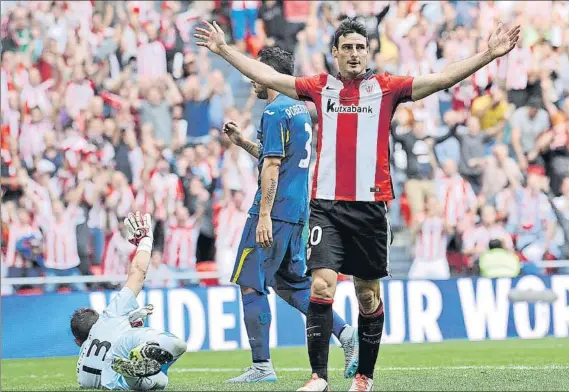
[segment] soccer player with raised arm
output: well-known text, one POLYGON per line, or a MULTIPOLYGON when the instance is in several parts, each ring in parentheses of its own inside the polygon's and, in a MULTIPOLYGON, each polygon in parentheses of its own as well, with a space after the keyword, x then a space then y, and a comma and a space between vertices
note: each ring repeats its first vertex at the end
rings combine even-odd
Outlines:
MULTIPOLYGON (((305 104, 254 82, 256 97, 269 101, 263 114, 257 143, 245 140, 236 124, 231 122, 224 125, 224 131, 233 143, 237 144, 259 160, 259 173, 258 188, 244 228, 231 281, 241 286, 244 320, 252 352, 253 364, 243 374, 227 382, 251 382, 276 381, 276 375, 269 354, 269 334, 271 315, 267 294, 270 285, 281 298, 306 315, 308 310, 310 294, 310 277, 305 276, 306 262, 306 244, 303 238, 303 230, 308 219, 308 175, 311 152, 312 127, 310 115, 305 104)), ((342 345, 345 355, 345 377, 353 377, 357 368, 358 348, 357 331, 333 312, 331 329, 342 345)), ((294 63, 292 54, 276 47, 262 49, 258 55, 259 61, 277 71, 289 75, 293 75, 294 63)))
POLYGON ((76 310, 71 319, 71 330, 75 338, 75 342, 81 347, 77 367, 78 384, 83 388, 118 390, 160 390, 165 388, 168 382, 167 370, 178 358, 186 352, 186 343, 172 334, 142 327, 144 320, 152 311, 152 305, 139 309, 136 298, 142 288, 149 265, 153 242, 151 217, 148 213, 141 217, 140 211, 135 214, 130 213, 124 222, 128 232, 128 240, 138 247, 131 263, 126 283, 122 290, 114 296, 107 308, 100 314, 93 309, 83 308, 76 310))
POLYGON ((306 324, 309 356, 313 375, 300 391, 323 391, 328 389, 327 377, 329 341, 332 323, 332 307, 338 272, 353 275, 360 311, 358 323, 359 337, 359 368, 350 390, 355 391, 372 391, 374 369, 378 354, 384 323, 384 311, 380 296, 379 279, 389 274, 389 249, 391 242, 391 230, 387 220, 386 203, 393 198, 393 194, 389 163, 389 128, 395 108, 402 102, 422 99, 438 91, 449 88, 513 49, 519 39, 520 25, 506 30, 501 23, 489 38, 486 49, 469 58, 449 65, 440 72, 416 77, 397 77, 387 73, 375 74, 367 68, 369 44, 365 26, 353 19, 346 19, 338 27, 333 37, 332 55, 337 61, 340 73, 336 75, 323 74, 307 77, 296 77, 278 72, 273 68, 246 56, 226 43, 223 31, 217 24, 204 21, 205 26, 196 28, 195 33, 199 45, 221 56, 243 74, 258 83, 292 98, 313 101, 316 105, 319 122, 316 163, 313 181, 310 220, 310 234, 311 256, 308 261, 308 269, 312 275, 312 292, 306 324))

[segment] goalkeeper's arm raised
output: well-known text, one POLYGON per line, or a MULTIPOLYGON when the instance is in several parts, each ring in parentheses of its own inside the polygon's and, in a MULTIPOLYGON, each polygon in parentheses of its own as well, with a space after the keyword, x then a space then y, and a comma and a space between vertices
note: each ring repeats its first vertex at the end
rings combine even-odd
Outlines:
POLYGON ((142 217, 140 212, 137 211, 135 214, 129 213, 128 217, 123 221, 128 230, 128 241, 137 246, 136 254, 130 265, 128 276, 125 286, 132 290, 136 296, 142 289, 150 261, 153 244, 152 224, 150 214, 146 214, 142 217))

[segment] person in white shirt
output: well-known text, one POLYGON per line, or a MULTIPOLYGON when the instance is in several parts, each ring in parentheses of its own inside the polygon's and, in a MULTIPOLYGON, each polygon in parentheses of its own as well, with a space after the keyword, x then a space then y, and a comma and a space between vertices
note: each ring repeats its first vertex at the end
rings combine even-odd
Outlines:
POLYGON ((150 262, 150 257, 153 245, 152 222, 149 214, 145 214, 144 219, 138 211, 135 215, 130 212, 124 223, 128 231, 128 240, 138 247, 132 261, 125 286, 111 301, 107 308, 100 314, 93 309, 83 308, 76 310, 72 316, 70 326, 76 342, 81 348, 77 365, 78 384, 83 388, 117 390, 163 390, 168 384, 167 370, 187 349, 186 342, 169 333, 142 327, 145 318, 152 313, 153 307, 149 306, 139 309, 136 298, 142 288, 150 262))

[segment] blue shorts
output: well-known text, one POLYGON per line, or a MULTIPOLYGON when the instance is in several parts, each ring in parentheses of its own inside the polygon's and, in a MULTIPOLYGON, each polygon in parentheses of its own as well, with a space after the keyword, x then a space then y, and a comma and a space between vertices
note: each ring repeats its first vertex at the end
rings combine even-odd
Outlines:
POLYGON ((305 275, 306 265, 306 243, 302 236, 306 225, 295 224, 277 220, 273 220, 273 245, 268 248, 262 248, 257 245, 255 234, 259 216, 251 215, 246 222, 239 247, 236 261, 232 276, 231 282, 244 287, 248 287, 262 293, 268 293, 268 287, 284 290, 299 290, 310 288, 311 280, 305 275))
POLYGON ((247 37, 247 33, 251 36, 256 36, 255 23, 256 23, 258 10, 256 9, 257 8, 253 9, 246 8, 242 10, 231 10, 231 16, 233 35, 233 39, 236 41, 242 41, 247 37))

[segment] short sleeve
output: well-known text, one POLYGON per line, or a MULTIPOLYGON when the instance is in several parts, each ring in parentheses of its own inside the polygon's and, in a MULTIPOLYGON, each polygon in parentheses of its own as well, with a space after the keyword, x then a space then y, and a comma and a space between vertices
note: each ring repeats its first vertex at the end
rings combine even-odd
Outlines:
POLYGON ((262 125, 263 148, 262 157, 285 157, 285 142, 286 120, 284 116, 282 116, 280 112, 276 110, 272 111, 269 107, 263 114, 262 125))
POLYGON ((300 100, 307 101, 316 101, 317 94, 321 91, 324 86, 326 79, 327 74, 320 74, 315 76, 305 77, 297 77, 295 80, 295 84, 296 92, 300 100))
POLYGON ((394 101, 397 103, 401 103, 411 101, 412 97, 412 90, 413 82, 414 78, 410 76, 395 76, 387 74, 388 76, 388 82, 389 90, 393 93, 395 98, 394 101))
POLYGON ((123 289, 116 294, 112 299, 107 308, 103 311, 103 315, 109 318, 119 317, 124 316, 133 311, 138 309, 138 305, 135 294, 131 289, 127 287, 123 287, 123 289))

